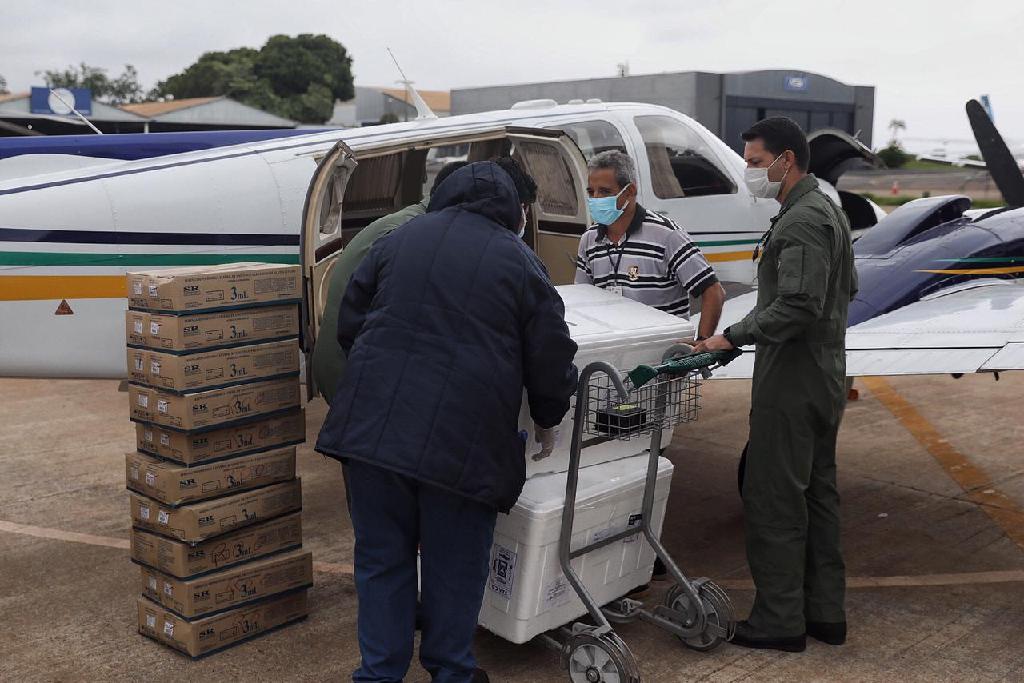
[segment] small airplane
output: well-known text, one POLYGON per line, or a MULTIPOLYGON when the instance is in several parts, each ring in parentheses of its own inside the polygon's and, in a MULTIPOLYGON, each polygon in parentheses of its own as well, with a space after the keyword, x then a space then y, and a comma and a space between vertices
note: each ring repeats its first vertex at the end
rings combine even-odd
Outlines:
MULTIPOLYGON (((234 144, 228 138, 180 133, 176 143, 196 146, 190 151, 167 154, 158 134, 131 136, 122 150, 112 134, 59 144, 46 138, 0 144, 0 160, 30 159, 51 165, 48 172, 0 181, 0 376, 119 377, 126 375, 122 333, 125 271, 158 267, 252 261, 308 264, 319 284, 330 265, 327 256, 340 250, 360 229, 378 217, 420 200, 438 166, 436 159, 459 153, 472 161, 510 154, 523 162, 540 181, 540 197, 532 209, 526 239, 546 263, 556 284, 572 282, 578 240, 588 225, 585 197, 586 158, 607 148, 627 151, 638 164, 640 201, 648 208, 666 214, 688 230, 715 266, 721 281, 750 288, 754 273, 751 254, 777 208, 775 201, 752 198, 743 183, 743 159, 703 126, 674 110, 647 104, 588 102, 561 106, 550 99, 518 103, 508 110, 439 119, 427 110, 415 121, 371 127, 280 136, 234 144)), ((833 185, 844 170, 877 164, 876 157, 858 141, 840 131, 822 131, 812 136, 812 170, 824 180, 826 190, 861 228, 875 224, 884 213, 861 196, 836 191, 833 185)))

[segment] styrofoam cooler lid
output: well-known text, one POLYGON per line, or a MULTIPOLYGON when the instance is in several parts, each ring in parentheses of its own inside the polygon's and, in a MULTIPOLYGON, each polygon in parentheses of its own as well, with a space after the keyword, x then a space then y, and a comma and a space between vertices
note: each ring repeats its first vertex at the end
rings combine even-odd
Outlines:
MULTIPOLYGON (((633 487, 641 488, 645 482, 649 458, 644 454, 581 468, 579 472, 577 492, 577 507, 598 507, 608 498, 622 495, 623 490, 633 487)), ((528 480, 511 514, 537 518, 561 514, 565 498, 566 473, 562 472, 535 476, 528 480)), ((658 480, 672 475, 673 464, 663 457, 659 457, 658 480)))
POLYGON ((693 338, 695 330, 693 324, 687 320, 591 285, 564 285, 556 288, 565 305, 565 317, 572 338, 579 346, 581 351, 620 344, 626 342, 633 344, 667 340, 672 341, 693 338))

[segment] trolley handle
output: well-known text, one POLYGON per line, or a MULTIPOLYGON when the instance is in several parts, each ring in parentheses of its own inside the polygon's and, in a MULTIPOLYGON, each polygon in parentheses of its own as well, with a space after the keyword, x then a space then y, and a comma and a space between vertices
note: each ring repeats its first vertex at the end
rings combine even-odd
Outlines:
POLYGON ((627 376, 632 387, 636 389, 643 386, 660 375, 681 376, 697 371, 723 366, 740 356, 742 352, 738 348, 725 351, 711 351, 696 353, 671 360, 656 366, 641 365, 629 372, 627 376))

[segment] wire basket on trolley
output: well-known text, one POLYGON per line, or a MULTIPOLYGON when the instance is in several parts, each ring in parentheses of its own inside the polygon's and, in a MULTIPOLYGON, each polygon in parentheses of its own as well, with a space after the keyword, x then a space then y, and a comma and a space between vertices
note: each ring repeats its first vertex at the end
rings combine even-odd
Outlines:
POLYGON ((634 388, 626 376, 622 378, 628 391, 627 400, 622 400, 610 377, 603 373, 596 373, 589 382, 589 399, 586 408, 586 422, 583 428, 584 433, 591 437, 606 439, 628 440, 645 436, 656 430, 666 430, 697 419, 700 395, 700 376, 696 373, 690 373, 680 376, 662 374, 638 388, 634 388))

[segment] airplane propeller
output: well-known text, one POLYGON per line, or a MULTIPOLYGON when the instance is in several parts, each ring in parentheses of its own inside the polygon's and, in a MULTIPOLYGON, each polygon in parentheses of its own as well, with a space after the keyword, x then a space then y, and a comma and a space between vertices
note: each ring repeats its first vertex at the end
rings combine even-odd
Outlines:
POLYGON ((966 110, 977 144, 991 176, 1008 206, 1015 208, 1024 206, 1024 175, 996 127, 981 103, 973 99, 966 102, 966 110))

